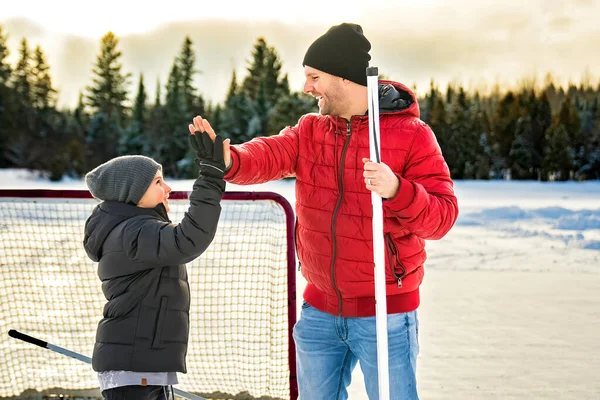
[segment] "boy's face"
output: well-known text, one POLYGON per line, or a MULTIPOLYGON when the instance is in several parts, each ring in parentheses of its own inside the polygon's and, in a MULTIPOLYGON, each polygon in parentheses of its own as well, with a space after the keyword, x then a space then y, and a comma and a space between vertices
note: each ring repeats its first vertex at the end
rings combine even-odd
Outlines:
POLYGON ((155 208, 158 204, 163 203, 168 213, 169 211, 169 207, 168 200, 169 194, 172 189, 164 182, 161 170, 158 170, 152 182, 148 188, 140 201, 136 206, 143 208, 155 208))

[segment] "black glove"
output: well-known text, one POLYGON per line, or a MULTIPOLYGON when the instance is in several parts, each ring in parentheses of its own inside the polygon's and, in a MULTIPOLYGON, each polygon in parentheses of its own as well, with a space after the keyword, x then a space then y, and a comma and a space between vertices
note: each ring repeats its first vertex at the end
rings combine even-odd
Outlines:
POLYGON ((225 171, 225 163, 223 157, 223 138, 217 134, 214 141, 214 143, 207 132, 200 132, 196 131, 194 135, 189 135, 189 141, 196 154, 196 163, 198 163, 200 175, 206 177, 219 179, 223 179, 225 171))

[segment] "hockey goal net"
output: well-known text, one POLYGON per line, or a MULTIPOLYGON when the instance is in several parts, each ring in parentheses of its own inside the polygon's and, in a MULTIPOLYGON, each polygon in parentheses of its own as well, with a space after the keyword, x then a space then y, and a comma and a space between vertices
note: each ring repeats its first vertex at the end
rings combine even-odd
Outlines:
MULTIPOLYGON (((192 296, 190 316, 190 339, 187 357, 188 374, 179 374, 179 389, 213 399, 293 399, 297 397, 294 348, 291 333, 295 318, 295 260, 293 230, 294 218, 290 204, 280 195, 268 192, 227 192, 222 203, 222 212, 216 237, 207 251, 187 266, 192 296)), ((63 190, 0 190, 0 346, 0 398, 33 398, 40 396, 60 395, 81 398, 82 393, 99 396, 97 376, 88 364, 10 338, 6 333, 13 329, 90 357, 95 340, 95 332, 105 302, 97 275, 96 264, 88 259, 82 246, 84 223, 97 203, 87 191, 63 190)), ((173 192, 170 197, 170 218, 175 223, 180 221, 188 207, 187 192, 173 192)))

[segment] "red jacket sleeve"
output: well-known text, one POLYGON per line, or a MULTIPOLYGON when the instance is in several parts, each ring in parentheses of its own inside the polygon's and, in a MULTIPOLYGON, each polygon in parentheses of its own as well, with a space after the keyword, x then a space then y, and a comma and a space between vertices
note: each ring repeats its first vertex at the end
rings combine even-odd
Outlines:
POLYGON ((292 127, 287 127, 275 136, 255 138, 244 144, 231 146, 231 157, 232 161, 231 168, 225 175, 225 180, 229 182, 242 185, 247 184, 257 184, 288 177, 295 176, 296 167, 299 149, 298 126, 292 127))
POLYGON ((449 169, 444 159, 434 134, 426 124, 422 124, 418 129, 408 154, 406 163, 402 174, 397 174, 400 184, 398 192, 394 198, 383 202, 385 215, 394 215, 402 226, 423 239, 434 240, 441 239, 453 226, 458 216, 458 203, 454 191, 449 169))

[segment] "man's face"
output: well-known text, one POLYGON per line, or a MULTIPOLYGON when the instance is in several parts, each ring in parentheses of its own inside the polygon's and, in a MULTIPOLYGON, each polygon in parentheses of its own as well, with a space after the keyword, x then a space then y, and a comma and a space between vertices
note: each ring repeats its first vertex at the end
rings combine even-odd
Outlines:
POLYGON ((309 94, 318 99, 318 106, 321 115, 327 115, 338 116, 343 115, 345 110, 350 102, 345 92, 345 88, 342 83, 343 79, 305 65, 304 69, 306 79, 303 92, 309 94))

